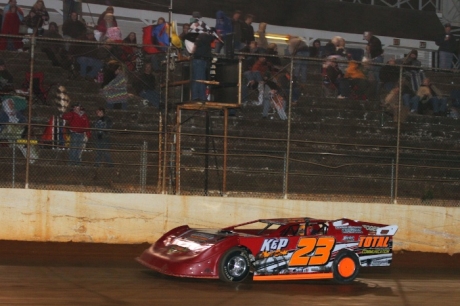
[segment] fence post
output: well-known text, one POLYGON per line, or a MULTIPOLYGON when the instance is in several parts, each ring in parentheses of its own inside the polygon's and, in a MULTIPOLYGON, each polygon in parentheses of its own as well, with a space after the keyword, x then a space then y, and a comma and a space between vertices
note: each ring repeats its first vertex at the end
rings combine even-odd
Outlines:
POLYGON ((35 34, 33 34, 30 39, 31 39, 30 62, 30 69, 29 90, 28 113, 28 123, 27 128, 28 126, 27 137, 27 147, 26 162, 25 185, 25 189, 28 189, 29 187, 30 157, 30 152, 31 128, 32 107, 33 97, 33 79, 34 63, 35 41, 35 34))
POLYGON ((146 141, 144 141, 143 144, 141 152, 141 161, 140 178, 141 192, 144 193, 145 193, 146 182, 147 172, 147 148, 148 146, 146 141))
POLYGON ((398 179, 399 167, 400 147, 400 143, 401 123, 401 119, 402 97, 402 92, 403 68, 404 67, 400 66, 399 81, 399 100, 397 122, 397 135, 396 156, 395 178, 394 191, 394 198, 393 203, 397 205, 398 187, 398 179))
POLYGON ((292 56, 291 55, 290 70, 290 83, 289 87, 288 116, 288 124, 286 153, 285 154, 286 158, 284 173, 284 182, 283 195, 284 199, 288 199, 289 167, 290 149, 291 127, 291 117, 292 119, 291 112, 292 101, 293 79, 293 72, 294 68, 293 64, 294 60, 292 56))
POLYGON ((15 188, 15 172, 16 160, 15 155, 16 157, 16 140, 14 140, 13 145, 12 157, 13 157, 12 174, 12 188, 15 188))

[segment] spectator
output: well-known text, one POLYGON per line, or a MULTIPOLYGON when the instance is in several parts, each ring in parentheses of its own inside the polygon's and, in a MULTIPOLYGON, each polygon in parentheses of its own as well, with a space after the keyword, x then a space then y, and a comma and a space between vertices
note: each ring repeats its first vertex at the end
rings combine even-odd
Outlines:
MULTIPOLYGON (((16 8, 15 11, 21 23, 24 19, 24 13, 22 9, 18 6, 17 5, 17 0, 9 0, 7 5, 3 8, 4 13, 11 11, 11 8, 14 7, 16 8)), ((2 21, 2 29, 5 22, 5 18, 3 18, 2 21)))
MULTIPOLYGON (((106 9, 98 18, 97 24, 101 23, 104 19, 106 15, 106 14, 110 14, 114 15, 114 7, 112 6, 108 6, 106 9)), ((116 27, 117 25, 117 23, 116 18, 117 17, 113 16, 113 20, 115 24, 116 27)))
POLYGON ((405 105, 401 105, 401 112, 399 112, 399 94, 400 90, 398 85, 395 86, 395 87, 390 90, 387 96, 386 96, 382 105, 386 112, 390 113, 393 117, 393 122, 398 122, 398 117, 400 113, 400 120, 401 122, 405 122, 408 114, 409 112, 409 108, 405 105))
POLYGON ((122 50, 123 52, 121 56, 121 59, 126 66, 127 66, 128 70, 132 71, 136 69, 136 64, 137 58, 140 54, 138 52, 140 48, 137 47, 137 37, 135 32, 131 32, 123 39, 123 43, 122 50))
POLYGON ((278 56, 278 49, 277 44, 271 42, 268 46, 267 51, 267 55, 271 55, 272 56, 267 56, 266 61, 270 72, 275 73, 281 70, 282 67, 281 60, 278 56))
POLYGON ((84 44, 86 43, 80 43, 72 47, 69 52, 76 60, 80 67, 80 76, 87 79, 92 81, 96 78, 98 73, 102 68, 104 64, 100 57, 99 48, 97 44, 95 44, 96 40, 92 31, 87 31, 86 36, 83 40, 91 43, 84 44))
POLYGON ((150 63, 146 63, 144 66, 144 70, 139 76, 139 78, 133 85, 138 95, 142 98, 148 101, 149 104, 159 109, 160 99, 160 94, 155 90, 155 86, 156 82, 154 74, 152 72, 152 67, 150 63))
POLYGON ((436 40, 435 42, 439 47, 438 51, 439 53, 439 68, 444 69, 452 69, 452 64, 453 56, 456 49, 456 41, 454 36, 451 31, 451 24, 449 23, 444 24, 445 31, 444 35, 436 40))
POLYGON ((319 39, 315 39, 317 40, 314 40, 312 45, 309 49, 309 56, 312 58, 320 58, 322 57, 321 50, 321 43, 319 39))
POLYGON ((241 41, 243 45, 242 46, 243 48, 246 44, 247 46, 251 41, 255 41, 254 30, 252 24, 254 17, 255 16, 251 14, 247 14, 243 23, 241 28, 242 32, 242 36, 241 41))
POLYGON ((0 91, 2 92, 6 92, 11 91, 14 89, 13 78, 12 74, 6 69, 5 61, 2 59, 0 59, 0 91))
POLYGON ((81 155, 87 141, 90 137, 91 133, 89 129, 90 126, 88 117, 80 104, 75 104, 72 111, 64 113, 62 117, 67 123, 70 134, 69 162, 70 165, 81 165, 81 155))
MULTIPOLYGON (((10 146, 16 146, 20 150, 23 156, 27 158, 27 149, 25 145, 21 144, 16 144, 16 141, 22 138, 24 138, 26 129, 24 125, 19 125, 22 123, 26 123, 26 117, 16 110, 14 100, 11 98, 6 98, 2 103, 2 109, 0 112, 0 138, 4 139, 11 143, 10 146)), ((30 158, 29 162, 34 163, 38 158, 38 152, 36 152, 35 146, 31 146, 30 151, 30 158)))
POLYGON ((224 12, 219 10, 216 14, 216 24, 215 28, 216 32, 220 39, 216 43, 215 48, 215 52, 219 54, 224 46, 226 55, 230 50, 226 49, 231 47, 233 35, 232 37, 232 21, 224 12))
POLYGON ((85 36, 87 30, 85 24, 79 20, 78 21, 78 16, 77 12, 71 12, 70 17, 70 18, 65 21, 62 27, 63 35, 64 39, 79 39, 85 36))
POLYGON ((362 97, 366 94, 366 91, 369 85, 364 73, 362 71, 359 63, 355 61, 350 61, 346 70, 344 77, 340 81, 340 89, 341 94, 336 98, 343 99, 349 97, 351 93, 351 89, 353 88, 354 92, 357 96, 362 97))
POLYGON ((258 57, 257 55, 263 53, 260 51, 262 51, 258 46, 257 42, 253 40, 250 44, 241 49, 240 52, 245 53, 250 53, 255 55, 245 55, 245 58, 243 62, 243 68, 242 66, 243 71, 251 70, 252 67, 256 61, 258 57))
POLYGON ((113 71, 115 76, 110 82, 101 89, 101 94, 105 97, 106 101, 106 109, 127 109, 127 104, 129 96, 127 89, 127 80, 121 64, 115 61, 111 61, 108 65, 109 69, 113 71))
POLYGON ((388 60, 387 65, 383 66, 381 70, 380 71, 380 76, 379 74, 380 79, 383 84, 383 89, 388 93, 396 86, 399 80, 400 74, 400 69, 397 65, 396 67, 396 62, 394 58, 392 58, 388 60))
MULTIPOLYGON (((299 37, 294 37, 290 36, 288 43, 288 51, 290 56, 299 57, 309 57, 309 49, 306 43, 299 37)), ((307 59, 294 59, 294 76, 295 80, 302 84, 306 84, 307 80, 307 59)))
POLYGON ((241 12, 240 10, 236 10, 233 14, 232 19, 232 26, 234 35, 233 38, 234 46, 233 44, 234 50, 238 51, 242 49, 245 45, 242 45, 243 34, 242 29, 243 25, 243 21, 239 18, 241 18, 241 12))
POLYGON ((24 20, 26 24, 28 27, 33 29, 33 33, 34 33, 40 36, 43 35, 44 31, 45 30, 41 27, 49 20, 49 15, 44 3, 42 0, 38 0, 33 6, 24 20))
MULTIPOLYGON (((375 63, 380 64, 384 62, 382 45, 380 39, 374 36, 372 32, 364 32, 364 40, 368 41, 366 48, 371 63, 375 63)), ((375 94, 378 95, 379 89, 380 79, 380 75, 379 77, 381 66, 377 65, 371 65, 369 72, 370 73, 369 77, 375 84, 375 94)))
POLYGON ((436 86, 432 84, 429 78, 425 78, 417 91, 416 95, 410 101, 411 112, 417 112, 423 115, 428 109, 432 109, 435 116, 441 116, 446 114, 447 108, 447 99, 443 98, 443 94, 436 86))
POLYGON ((190 29, 190 24, 188 23, 186 23, 182 25, 182 32, 179 36, 179 37, 181 40, 182 44, 181 55, 187 57, 190 55, 186 47, 185 42, 186 36, 188 33, 190 29))
POLYGON ((262 50, 267 50, 268 46, 268 42, 266 36, 266 31, 267 23, 263 22, 261 22, 260 24, 259 22, 259 27, 257 32, 258 36, 256 40, 256 41, 258 44, 259 48, 264 49, 262 50))
POLYGON ((44 41, 42 51, 46 53, 48 58, 52 61, 53 66, 61 66, 61 56, 64 55, 65 57, 65 51, 63 43, 59 41, 55 41, 56 39, 60 39, 64 38, 60 35, 58 27, 54 21, 49 24, 49 30, 45 31, 43 37, 46 38, 54 39, 54 41, 44 41))
MULTIPOLYGON (((421 67, 421 63, 418 59, 418 51, 414 49, 409 52, 409 53, 403 60, 399 60, 395 62, 398 64, 402 64, 400 65, 408 66, 421 67)), ((417 68, 413 68, 405 67, 404 69, 405 71, 416 70, 420 70, 417 68)))
POLYGON ((94 134, 93 134, 96 151, 95 164, 96 167, 100 167, 104 163, 109 167, 113 167, 113 163, 112 159, 110 155, 110 143, 109 132, 108 130, 112 129, 113 124, 111 118, 107 117, 105 109, 101 107, 96 110, 97 119, 93 126, 94 130, 94 134))
POLYGON ((82 13, 82 5, 81 1, 71 0, 63 0, 63 23, 64 23, 71 18, 71 16, 70 18, 72 12, 77 12, 77 15, 81 15, 82 13))
MULTIPOLYGON (((269 77, 268 68, 265 55, 259 55, 257 60, 251 68, 250 70, 244 72, 244 76, 248 82, 246 87, 253 88, 258 88, 258 100, 256 105, 261 105, 266 94, 266 92, 264 96, 264 91, 265 87, 264 83, 269 77)), ((247 88, 242 91, 243 98, 248 97, 247 88)))
POLYGON ((101 36, 98 40, 102 40, 107 34, 108 29, 112 28, 117 27, 117 23, 114 18, 114 15, 110 13, 106 13, 104 16, 104 17, 98 24, 96 28, 101 34, 101 36))
MULTIPOLYGON (((8 5, 9 9, 5 10, 5 14, 3 19, 4 23, 1 30, 1 34, 14 35, 19 35, 19 28, 21 23, 20 14, 17 13, 18 7, 14 5, 8 5)), ((21 50, 23 46, 22 40, 20 38, 8 37, 2 37, 0 40, 0 50, 7 50, 12 51, 21 50)))
POLYGON ((337 89, 338 93, 338 95, 341 95, 341 88, 340 84, 344 76, 343 72, 339 69, 338 65, 337 60, 334 56, 331 56, 326 62, 325 64, 326 68, 326 73, 327 77, 331 83, 333 83, 337 89))
POLYGON ((205 32, 200 34, 196 39, 194 45, 193 57, 192 62, 192 82, 191 86, 192 96, 192 100, 201 101, 206 101, 206 85, 203 83, 197 82, 197 80, 206 80, 207 78, 208 72, 212 58, 211 44, 215 38, 213 36, 205 32))

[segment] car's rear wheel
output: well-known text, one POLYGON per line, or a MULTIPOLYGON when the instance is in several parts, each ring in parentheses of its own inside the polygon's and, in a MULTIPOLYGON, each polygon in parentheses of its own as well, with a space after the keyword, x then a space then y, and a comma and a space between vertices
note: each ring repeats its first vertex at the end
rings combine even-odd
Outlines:
POLYGON ((332 266, 333 276, 335 281, 342 284, 346 284, 351 282, 358 276, 360 266, 359 261, 357 257, 353 252, 347 250, 339 253, 335 259, 332 266))
POLYGON ((249 273, 250 269, 250 261, 248 255, 246 251, 240 248, 235 247, 230 249, 223 255, 219 264, 219 278, 224 281, 229 282, 240 282, 246 279, 249 273))

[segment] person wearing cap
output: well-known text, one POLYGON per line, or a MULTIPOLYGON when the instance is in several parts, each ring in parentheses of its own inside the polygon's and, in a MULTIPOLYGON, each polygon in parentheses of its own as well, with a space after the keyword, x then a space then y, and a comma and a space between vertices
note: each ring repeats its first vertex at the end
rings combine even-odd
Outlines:
POLYGON ((81 155, 86 142, 90 137, 91 133, 88 129, 90 126, 88 117, 82 108, 81 104, 78 103, 73 105, 73 109, 71 112, 67 112, 62 115, 62 119, 66 121, 69 129, 70 135, 69 162, 70 165, 81 165, 81 155))
POLYGON ((13 77, 11 73, 6 69, 5 62, 3 59, 0 59, 0 91, 5 92, 13 89, 13 77))
POLYGON ((449 23, 444 24, 445 32, 443 36, 438 38, 435 42, 437 46, 439 46, 438 52, 439 54, 439 63, 438 68, 445 69, 452 69, 452 64, 453 56, 456 49, 456 42, 455 38, 451 32, 451 24, 449 23))

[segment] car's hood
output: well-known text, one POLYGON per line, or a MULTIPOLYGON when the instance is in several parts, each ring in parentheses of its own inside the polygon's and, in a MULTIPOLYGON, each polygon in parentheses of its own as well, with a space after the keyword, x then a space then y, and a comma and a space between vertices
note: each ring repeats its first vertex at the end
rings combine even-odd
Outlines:
POLYGON ((171 236, 165 244, 167 248, 174 252, 174 250, 178 252, 186 252, 190 251, 196 254, 203 252, 215 245, 222 242, 227 239, 231 237, 235 237, 237 235, 235 233, 227 232, 223 232, 219 229, 191 229, 183 233, 178 236, 171 236))

